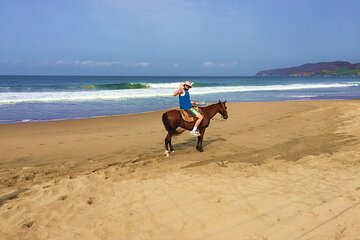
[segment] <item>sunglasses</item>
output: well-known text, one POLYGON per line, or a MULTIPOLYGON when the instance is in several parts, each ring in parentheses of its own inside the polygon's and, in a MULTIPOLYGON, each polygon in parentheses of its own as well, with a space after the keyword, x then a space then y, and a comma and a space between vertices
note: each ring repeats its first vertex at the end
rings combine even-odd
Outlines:
POLYGON ((186 87, 190 88, 192 87, 188 85, 184 85, 184 87, 186 87))

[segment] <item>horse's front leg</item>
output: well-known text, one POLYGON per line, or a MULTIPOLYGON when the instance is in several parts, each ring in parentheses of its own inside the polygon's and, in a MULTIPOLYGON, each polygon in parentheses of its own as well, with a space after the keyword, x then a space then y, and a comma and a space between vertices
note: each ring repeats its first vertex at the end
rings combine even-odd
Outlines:
POLYGON ((198 141, 196 147, 196 148, 199 152, 203 152, 203 149, 202 144, 205 131, 205 128, 200 128, 202 129, 199 129, 200 134, 202 134, 198 137, 198 141))
POLYGON ((174 152, 174 149, 172 145, 172 134, 169 141, 170 152, 174 152))

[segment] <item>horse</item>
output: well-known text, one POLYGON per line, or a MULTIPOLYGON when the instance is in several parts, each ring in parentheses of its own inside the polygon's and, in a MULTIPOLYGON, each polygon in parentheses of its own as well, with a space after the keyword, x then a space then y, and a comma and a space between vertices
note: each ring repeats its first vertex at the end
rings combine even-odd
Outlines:
MULTIPOLYGON (((162 121, 168 133, 164 141, 165 143, 165 156, 168 157, 170 152, 174 152, 174 149, 171 143, 172 137, 174 135, 178 135, 187 130, 192 130, 196 121, 188 122, 184 121, 179 110, 174 109, 166 112, 162 116, 162 121), (177 128, 182 128, 182 130, 177 130, 177 128), (170 146, 170 151, 168 150, 170 146)), ((226 101, 222 102, 219 99, 219 102, 205 107, 200 107, 203 117, 204 117, 198 129, 201 135, 198 138, 196 148, 199 152, 204 152, 202 144, 206 128, 208 127, 212 118, 218 113, 225 119, 229 118, 228 117, 227 109, 226 105, 226 101)))

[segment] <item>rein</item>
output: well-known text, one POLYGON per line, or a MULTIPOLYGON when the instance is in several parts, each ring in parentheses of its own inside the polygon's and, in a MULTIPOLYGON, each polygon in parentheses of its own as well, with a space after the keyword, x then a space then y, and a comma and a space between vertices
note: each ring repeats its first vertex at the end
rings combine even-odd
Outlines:
MULTIPOLYGON (((211 123, 222 122, 220 121, 225 121, 225 120, 221 114, 217 112, 210 120, 209 122, 209 126, 213 124, 211 123), (220 114, 220 117, 217 117, 218 114, 220 114)), ((211 104, 204 107, 210 106, 213 105, 211 104)), ((205 104, 205 102, 202 102, 202 104, 205 104)))
POLYGON ((213 124, 214 123, 225 121, 225 120, 220 114, 220 119, 219 117, 215 118, 215 116, 212 118, 209 124, 209 126, 213 124))

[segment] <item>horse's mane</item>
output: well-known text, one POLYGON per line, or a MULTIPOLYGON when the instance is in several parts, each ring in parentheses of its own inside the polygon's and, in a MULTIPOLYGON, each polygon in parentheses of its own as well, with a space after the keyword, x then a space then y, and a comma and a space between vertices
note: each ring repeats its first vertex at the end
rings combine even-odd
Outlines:
POLYGON ((211 104, 206 106, 199 106, 200 109, 203 109, 208 108, 212 106, 219 104, 217 103, 213 103, 215 104, 211 104))

